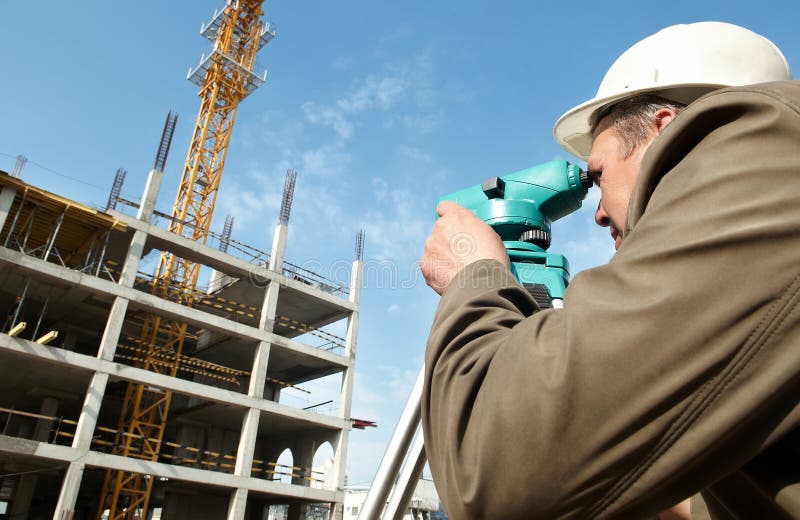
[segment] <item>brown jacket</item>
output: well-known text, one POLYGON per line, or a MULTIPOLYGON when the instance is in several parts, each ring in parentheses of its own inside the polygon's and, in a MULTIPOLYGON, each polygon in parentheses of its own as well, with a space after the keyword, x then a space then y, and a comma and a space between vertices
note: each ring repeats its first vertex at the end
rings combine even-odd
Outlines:
POLYGON ((608 265, 578 273, 566 292, 564 309, 541 311, 500 262, 482 261, 469 265, 443 293, 427 346, 423 417, 426 450, 437 488, 450 518, 645 518, 702 489, 713 518, 800 518, 800 198, 800 81, 719 90, 690 105, 649 148, 629 205, 623 245, 608 265))

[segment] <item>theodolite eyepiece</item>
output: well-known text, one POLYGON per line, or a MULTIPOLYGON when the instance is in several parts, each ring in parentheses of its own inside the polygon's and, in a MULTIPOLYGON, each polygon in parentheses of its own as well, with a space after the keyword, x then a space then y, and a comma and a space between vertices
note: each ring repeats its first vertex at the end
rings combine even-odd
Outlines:
POLYGON ((441 198, 440 200, 451 200, 469 209, 494 229, 502 239, 512 262, 512 271, 523 285, 545 285, 550 298, 562 298, 569 279, 568 264, 563 255, 546 252, 551 242, 551 223, 579 209, 592 183, 591 177, 577 166, 565 161, 553 161, 499 177, 489 178, 480 185, 471 187, 441 198))

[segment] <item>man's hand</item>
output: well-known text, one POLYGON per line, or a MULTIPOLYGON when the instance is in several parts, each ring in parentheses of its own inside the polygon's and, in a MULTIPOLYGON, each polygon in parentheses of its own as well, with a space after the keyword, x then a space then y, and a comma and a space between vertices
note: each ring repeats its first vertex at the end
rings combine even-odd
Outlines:
POLYGON ((434 225, 432 234, 428 237, 420 264, 422 272, 428 285, 441 295, 459 271, 471 263, 483 259, 495 259, 510 267, 509 258, 500 238, 493 230, 470 211, 451 201, 442 201, 437 208, 439 218, 434 225))

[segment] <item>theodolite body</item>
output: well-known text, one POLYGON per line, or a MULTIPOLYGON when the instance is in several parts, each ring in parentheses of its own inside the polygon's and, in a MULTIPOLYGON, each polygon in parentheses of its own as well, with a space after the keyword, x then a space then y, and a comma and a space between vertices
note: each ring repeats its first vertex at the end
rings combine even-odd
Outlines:
POLYGON ((566 258, 560 254, 546 252, 550 245, 551 223, 579 209, 592 183, 588 175, 577 166, 564 161, 553 161, 503 176, 488 179, 481 184, 451 194, 439 199, 453 201, 472 211, 501 237, 511 260, 511 272, 531 293, 541 306, 550 306, 550 300, 562 299, 569 280, 569 266, 566 258))

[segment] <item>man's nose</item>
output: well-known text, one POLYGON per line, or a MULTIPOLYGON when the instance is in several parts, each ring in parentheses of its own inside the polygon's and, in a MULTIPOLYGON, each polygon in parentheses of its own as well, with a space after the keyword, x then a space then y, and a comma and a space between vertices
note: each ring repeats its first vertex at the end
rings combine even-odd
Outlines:
POLYGON ((604 209, 602 203, 602 198, 598 204, 594 217, 595 221, 599 226, 604 227, 610 227, 610 219, 608 215, 604 209))

